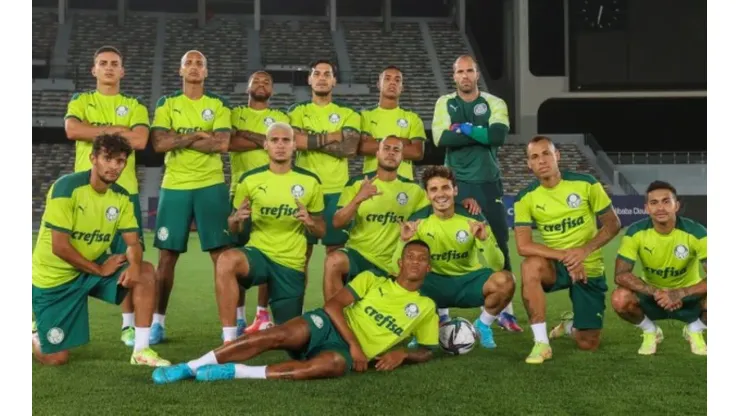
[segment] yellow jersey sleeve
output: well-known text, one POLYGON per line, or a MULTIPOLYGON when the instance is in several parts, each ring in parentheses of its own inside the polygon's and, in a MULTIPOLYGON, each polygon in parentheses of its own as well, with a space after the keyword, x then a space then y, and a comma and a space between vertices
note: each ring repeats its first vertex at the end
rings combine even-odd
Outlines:
POLYGON ((165 95, 158 101, 155 109, 154 118, 152 125, 152 129, 172 130, 172 121, 170 115, 169 101, 165 95))
POLYGON ((410 130, 409 132, 411 140, 420 140, 424 141, 427 139, 426 134, 423 123, 420 117, 416 113, 410 112, 410 130))
POLYGON ((413 333, 417 340, 419 345, 430 349, 435 348, 439 345, 439 318, 432 305, 430 307, 424 309, 430 309, 430 311, 426 311, 421 321, 413 332, 413 333))
POLYGON ((612 204, 611 200, 600 182, 595 183, 590 185, 589 194, 589 202, 593 210, 597 216, 601 215, 608 211, 611 208, 612 204))
POLYGON ((118 226, 118 231, 122 233, 133 232, 139 232, 139 225, 137 220, 134 214, 134 208, 129 198, 124 198, 125 200, 122 205, 120 216, 121 216, 118 226))
POLYGON ((633 265, 637 260, 639 248, 639 234, 630 234, 628 229, 628 231, 622 238, 618 252, 617 257, 633 265))
POLYGON ((448 130, 451 124, 451 119, 447 107, 447 102, 450 97, 445 95, 440 97, 436 102, 433 115, 432 130, 434 144, 438 146, 444 131, 448 130))
POLYGON ((489 126, 495 124, 502 124, 508 127, 509 125, 509 120, 508 107, 505 101, 499 98, 489 94, 485 94, 485 100, 489 106, 490 112, 489 121, 488 119, 489 126))
POLYGON ((415 209, 413 210, 414 212, 415 213, 419 211, 424 208, 428 207, 430 205, 430 201, 428 200, 424 191, 420 188, 419 189, 419 195, 417 198, 417 203, 415 209))
POLYGON ((352 294, 355 300, 356 301, 360 300, 365 297, 374 283, 376 283, 378 278, 370 272, 366 271, 357 275, 351 282, 347 284, 347 288, 352 294))
POLYGON ((50 191, 50 196, 48 199, 44 217, 45 225, 50 229, 71 234, 74 227, 74 213, 75 203, 72 196, 67 196, 57 192, 56 185, 50 191))
POLYGON ((495 271, 499 271, 503 270, 505 262, 505 258, 503 253, 498 245, 491 228, 490 225, 486 224, 486 230, 488 234, 487 239, 483 241, 476 239, 474 243, 483 256, 488 266, 495 271))
POLYGON ((514 226, 527 226, 531 227, 535 224, 531 214, 531 209, 529 200, 526 196, 515 201, 514 206, 514 226))
POLYGON ((71 118, 75 118, 81 121, 86 121, 85 118, 86 101, 83 94, 74 94, 70 100, 67 107, 67 112, 64 119, 71 118))
POLYGON ((351 128, 357 130, 358 132, 362 131, 362 120, 360 114, 355 110, 350 108, 346 108, 347 115, 347 119, 342 128, 351 128))
POLYGON ((275 117, 274 117, 277 122, 281 122, 289 124, 291 124, 291 120, 289 116, 284 112, 281 110, 275 110, 274 113, 275 117))
POLYGON ((364 134, 368 135, 372 137, 372 134, 370 133, 371 129, 371 118, 370 116, 371 112, 367 110, 362 110, 360 114, 361 114, 361 133, 364 134))
POLYGON ((145 106, 137 101, 137 103, 134 107, 132 115, 130 122, 131 124, 131 129, 139 126, 144 126, 148 128, 150 126, 148 110, 145 106))
POLYGON ((240 207, 244 200, 249 197, 248 189, 248 185, 246 179, 241 179, 236 188, 233 200, 233 207, 235 211, 240 207))
POLYGON ((342 191, 339 200, 337 204, 338 209, 346 206, 352 201, 359 191, 357 185, 358 181, 350 185, 346 185, 342 191))
POLYGON ((231 110, 227 102, 223 102, 223 103, 216 112, 216 115, 213 126, 213 131, 215 132, 230 131, 232 124, 231 114, 231 110))
POLYGON ((231 128, 236 131, 239 130, 244 130, 239 128, 240 122, 240 117, 242 109, 242 107, 237 107, 232 110, 230 115, 231 123, 231 128))
POLYGON ((320 185, 317 181, 312 188, 313 190, 309 199, 306 205, 308 212, 312 215, 319 215, 325 210, 323 194, 320 185))
POLYGON ((304 129, 303 118, 303 105, 296 105, 290 109, 288 114, 290 122, 290 125, 296 128, 300 129, 304 129))

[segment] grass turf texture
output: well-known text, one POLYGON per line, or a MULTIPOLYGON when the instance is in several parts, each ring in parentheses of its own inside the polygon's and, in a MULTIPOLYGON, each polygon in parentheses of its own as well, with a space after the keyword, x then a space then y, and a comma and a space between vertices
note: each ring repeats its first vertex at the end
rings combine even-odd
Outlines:
MULTIPOLYGON (((688 344, 681 336, 682 323, 674 321, 660 321, 666 337, 654 357, 637 356, 641 339, 639 330, 618 318, 608 304, 601 348, 595 353, 578 351, 570 339, 552 340, 554 358, 542 365, 528 365, 523 362, 533 343, 518 287, 515 296, 515 311, 526 332, 512 335, 495 328, 496 350, 490 351, 477 346, 470 354, 456 357, 446 356, 421 365, 404 366, 390 373, 370 371, 338 379, 304 382, 251 380, 211 383, 185 382, 157 387, 151 380, 151 368, 128 365, 131 351, 119 341, 121 320, 120 309, 96 300, 90 300, 91 343, 72 351, 70 364, 57 368, 46 368, 33 361, 32 367, 33 409, 36 414, 213 414, 318 415, 341 414, 508 414, 551 415, 658 414, 668 410, 680 414, 705 414, 707 397, 706 382, 706 358, 692 355, 688 344)), ((211 263, 206 254, 200 251, 197 235, 191 234, 188 253, 181 256, 176 271, 176 281, 167 316, 167 341, 154 347, 160 354, 174 363, 196 358, 221 344, 211 263)), ((323 251, 320 247, 314 253, 305 305, 306 310, 320 306, 323 251)), ((548 295, 548 331, 557 324, 560 313, 571 309, 567 291, 548 295)), ((613 288, 613 265, 618 243, 616 238, 605 250, 610 293, 613 288)), ((266 353, 250 362, 255 365, 273 363, 287 358, 285 352, 266 353)), ((254 315, 257 289, 248 291, 247 314, 250 322, 254 315)), ((151 245, 153 236, 148 232, 145 259, 156 264, 157 252, 151 245)), ((452 315, 474 320, 480 312, 476 309, 453 310, 452 315)), ((513 264, 518 274, 521 259, 514 255, 513 264)), ((513 235, 509 245, 515 254, 513 235)))

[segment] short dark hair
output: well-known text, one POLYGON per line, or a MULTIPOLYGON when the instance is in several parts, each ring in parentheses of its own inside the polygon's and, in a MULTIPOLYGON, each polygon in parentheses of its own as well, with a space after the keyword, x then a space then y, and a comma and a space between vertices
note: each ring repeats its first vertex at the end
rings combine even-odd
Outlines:
POLYGON ((319 59, 311 62, 309 65, 311 72, 315 69, 314 68, 320 64, 325 64, 329 65, 332 69, 332 73, 336 79, 337 73, 337 68, 335 64, 329 60, 327 59, 319 59))
POLYGON ((254 72, 249 76, 249 80, 250 80, 255 76, 259 74, 263 74, 267 76, 272 80, 272 78, 273 78, 271 74, 265 70, 258 70, 254 72))
POLYGON ((647 194, 656 190, 662 190, 660 189, 668 190, 672 193, 674 198, 677 198, 677 192, 675 187, 669 183, 664 181, 657 180, 650 183, 647 188, 646 193, 646 200, 647 198, 647 194))
POLYGON ((431 166, 424 170, 422 177, 422 183, 425 190, 426 190, 428 182, 433 178, 438 177, 451 180, 453 186, 456 186, 456 178, 454 172, 449 168, 445 166, 431 166))
POLYGON ((110 52, 114 53, 118 55, 120 59, 122 64, 123 64, 123 56, 119 49, 113 46, 108 45, 98 48, 95 52, 93 58, 93 62, 96 62, 95 61, 99 55, 106 52, 110 52))
POLYGON ((102 134, 96 137, 93 141, 93 149, 92 151, 93 155, 98 156, 103 150, 107 153, 113 155, 121 154, 121 153, 125 154, 126 158, 134 151, 127 139, 117 133, 113 134, 102 134))
MULTIPOLYGON (((529 140, 528 145, 530 144, 537 143, 544 141, 548 142, 551 145, 557 150, 557 147, 554 142, 550 137, 542 135, 538 135, 533 137, 533 138, 529 140)), ((529 155, 528 154, 528 146, 525 146, 525 154, 529 155)))
POLYGON ((405 244, 402 251, 402 254, 405 254, 408 247, 414 245, 425 247, 430 254, 431 252, 430 246, 427 243, 422 240, 418 239, 414 239, 406 243, 405 244))

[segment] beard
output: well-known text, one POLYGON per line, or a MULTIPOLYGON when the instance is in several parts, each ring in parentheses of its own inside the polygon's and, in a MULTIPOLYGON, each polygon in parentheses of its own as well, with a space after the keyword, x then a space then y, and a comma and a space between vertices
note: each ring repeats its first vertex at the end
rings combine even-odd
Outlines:
POLYGON ((100 174, 98 174, 98 178, 104 183, 107 185, 111 185, 115 183, 118 179, 118 177, 117 177, 113 180, 111 180, 107 179, 104 175, 100 174))
POLYGON ((378 168, 388 172, 392 172, 397 171, 400 164, 399 165, 394 167, 386 163, 380 159, 378 159, 378 168))
POLYGON ((318 91, 314 90, 313 93, 314 94, 319 97, 327 97, 330 93, 331 95, 331 90, 325 91, 318 91))
POLYGON ((250 99, 259 102, 265 102, 269 100, 271 96, 270 94, 258 94, 250 90, 249 95, 250 99))

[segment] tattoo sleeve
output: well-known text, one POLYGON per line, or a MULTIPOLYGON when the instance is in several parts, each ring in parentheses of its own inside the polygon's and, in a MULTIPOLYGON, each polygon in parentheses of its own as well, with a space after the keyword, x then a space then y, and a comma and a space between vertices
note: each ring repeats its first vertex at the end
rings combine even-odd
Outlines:
POLYGON ((618 286, 623 287, 637 293, 640 293, 652 296, 656 291, 656 288, 646 283, 640 278, 632 273, 634 265, 620 258, 617 258, 615 268, 615 282, 618 286))
POLYGON ((159 153, 162 153, 174 150, 187 148, 195 141, 194 137, 190 135, 179 135, 173 131, 159 130, 153 130, 151 139, 154 150, 159 153))
POLYGON ((361 139, 361 134, 356 130, 352 128, 343 128, 341 132, 342 136, 341 141, 330 142, 321 147, 319 151, 341 158, 345 158, 352 157, 357 155, 359 146, 361 139))
POLYGON ((230 132, 214 132, 207 138, 197 140, 192 143, 190 147, 192 149, 204 153, 220 153, 228 150, 228 147, 230 132))
POLYGON ((265 135, 249 131, 237 131, 237 135, 254 143, 260 148, 262 148, 266 139, 265 135))

